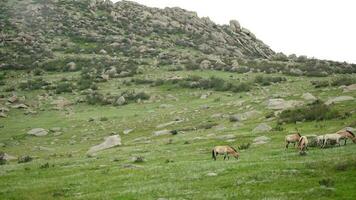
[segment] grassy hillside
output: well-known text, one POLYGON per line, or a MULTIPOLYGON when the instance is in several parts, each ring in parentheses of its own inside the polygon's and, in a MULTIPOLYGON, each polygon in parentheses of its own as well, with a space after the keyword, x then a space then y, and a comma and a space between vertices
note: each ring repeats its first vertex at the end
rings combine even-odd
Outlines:
MULTIPOLYGON (((356 146, 350 142, 345 146, 322 149, 311 146, 306 156, 300 156, 296 148, 284 149, 284 136, 298 129, 303 135, 332 133, 349 126, 355 126, 356 114, 355 115, 356 101, 352 100, 333 104, 332 108, 342 113, 351 113, 329 120, 278 124, 279 118, 272 115, 273 111, 267 108, 267 100, 276 98, 306 102, 301 96, 306 91, 325 102, 331 97, 344 96, 356 97, 356 91, 345 92, 338 86, 315 88, 311 82, 332 81, 345 75, 338 75, 334 77, 314 78, 287 76, 285 81, 263 85, 256 83, 256 77, 280 77, 280 74, 263 74, 253 73, 241 74, 217 71, 169 71, 162 69, 144 69, 143 73, 127 78, 114 78, 97 84, 98 91, 104 93, 118 94, 128 89, 143 91, 149 95, 151 99, 126 104, 121 106, 107 105, 90 105, 86 102, 77 103, 78 98, 85 98, 85 94, 78 92, 57 94, 51 90, 21 90, 17 88, 22 80, 33 79, 32 75, 19 71, 6 71, 4 77, 5 85, 1 86, 2 91, 11 84, 17 90, 2 93, 1 105, 10 108, 6 118, 0 118, 1 127, 0 132, 1 151, 17 157, 28 155, 34 159, 30 162, 18 164, 16 159, 0 166, 0 195, 1 199, 201 199, 352 199, 356 197, 354 189, 356 166, 356 146), (166 81, 162 84, 148 83, 158 79, 167 80, 172 77, 183 79, 194 75, 208 79, 212 76, 234 84, 245 82, 250 85, 250 91, 241 92, 219 91, 211 89, 187 88, 173 82, 166 81), (258 136, 265 136, 271 139, 265 144, 252 144, 249 149, 239 150, 242 158, 225 161, 220 156, 216 162, 211 159, 211 149, 216 145, 230 145, 236 147, 250 143, 258 136), (102 151, 92 157, 85 154, 91 146, 101 143, 103 138, 118 133, 123 141, 121 146, 102 151), (5 102, 15 92, 19 99, 37 113, 25 115, 26 110, 11 108, 12 104, 5 102), (27 135, 28 131, 34 128, 50 129, 54 127, 61 127, 60 133, 52 132, 45 136, 39 137, 27 135), (256 110, 256 116, 240 122, 231 122, 230 116, 256 110), (59 97, 65 97, 72 104, 57 110, 50 104, 59 97), (152 132, 165 129, 178 131, 177 135, 154 136, 152 132), (274 128, 268 132, 254 132, 253 129, 262 122, 274 128), (161 125, 175 120, 179 121, 167 126, 161 125), (122 134, 125 129, 135 129, 127 134, 122 134), (143 158, 143 162, 135 161, 135 157, 143 158), (38 96, 49 94, 46 98, 38 96)), ((76 71, 65 73, 48 73, 38 76, 49 82, 65 77, 70 80, 74 80, 80 76, 76 71)))

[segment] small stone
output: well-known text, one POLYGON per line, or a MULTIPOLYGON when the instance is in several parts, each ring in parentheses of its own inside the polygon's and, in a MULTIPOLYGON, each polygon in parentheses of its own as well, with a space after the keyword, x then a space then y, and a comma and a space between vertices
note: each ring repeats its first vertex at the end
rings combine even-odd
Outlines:
POLYGON ((33 129, 27 132, 27 134, 41 137, 42 136, 46 136, 48 133, 48 131, 42 128, 37 128, 33 129))

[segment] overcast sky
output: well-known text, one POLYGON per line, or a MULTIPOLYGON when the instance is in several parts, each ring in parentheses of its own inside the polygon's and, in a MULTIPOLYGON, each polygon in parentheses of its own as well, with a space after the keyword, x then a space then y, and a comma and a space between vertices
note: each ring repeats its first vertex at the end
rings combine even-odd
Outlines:
POLYGON ((249 0, 132 0, 138 3, 152 7, 180 7, 192 11, 196 11, 200 17, 208 16, 213 21, 218 24, 228 24, 230 19, 235 19, 239 21, 242 26, 247 28, 253 32, 258 38, 262 40, 274 50, 288 54, 296 53, 298 55, 305 55, 322 59, 326 59, 351 62, 356 63, 356 0, 249 0))

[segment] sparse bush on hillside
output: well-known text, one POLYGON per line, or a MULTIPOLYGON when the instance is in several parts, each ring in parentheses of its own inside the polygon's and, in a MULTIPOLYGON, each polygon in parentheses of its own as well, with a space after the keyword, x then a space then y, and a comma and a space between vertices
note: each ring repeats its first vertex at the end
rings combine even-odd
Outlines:
POLYGON ((274 77, 266 76, 258 75, 260 76, 256 76, 255 80, 255 84, 256 83, 260 85, 265 86, 271 85, 271 83, 276 83, 283 82, 287 80, 285 77, 274 77))
POLYGON ((322 102, 322 101, 318 100, 313 103, 305 106, 293 109, 283 111, 279 116, 279 120, 282 122, 292 123, 296 123, 298 121, 312 121, 316 120, 316 121, 333 119, 338 118, 340 118, 344 116, 344 114, 342 114, 338 111, 330 106, 326 105, 322 102))
POLYGON ((326 80, 322 80, 318 81, 311 81, 311 84, 316 88, 328 87, 330 86, 330 82, 326 80))
POLYGON ((340 86, 344 85, 346 86, 351 85, 355 83, 356 83, 356 79, 352 77, 348 76, 344 76, 336 78, 331 81, 331 86, 340 86))
POLYGON ((66 93, 70 93, 75 89, 74 85, 70 82, 59 82, 56 87, 55 92, 57 94, 66 93))
POLYGON ((22 90, 35 90, 42 89, 46 86, 50 85, 49 83, 42 78, 34 78, 36 79, 31 79, 24 82, 22 82, 19 84, 19 88, 22 90))

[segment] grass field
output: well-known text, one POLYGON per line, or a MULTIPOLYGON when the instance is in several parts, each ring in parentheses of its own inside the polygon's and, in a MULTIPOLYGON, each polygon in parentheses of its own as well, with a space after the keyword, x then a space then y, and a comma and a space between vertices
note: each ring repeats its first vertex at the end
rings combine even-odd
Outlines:
MULTIPOLYGON (((148 92, 151 96, 156 96, 155 100, 121 106, 105 106, 77 103, 60 110, 52 110, 51 99, 39 101, 37 96, 47 92, 43 90, 25 91, 16 91, 17 96, 26 96, 25 102, 38 113, 34 115, 25 115, 23 110, 11 109, 7 118, 0 118, 0 141, 3 145, 0 150, 14 156, 30 155, 34 160, 23 164, 12 161, 0 166, 0 199, 194 199, 356 199, 356 145, 350 142, 345 146, 322 149, 312 146, 305 156, 300 156, 295 148, 284 149, 284 136, 298 129, 304 135, 332 133, 351 125, 355 126, 356 116, 355 112, 356 104, 354 100, 337 103, 334 107, 341 112, 352 113, 347 118, 282 124, 280 129, 259 133, 251 131, 260 123, 265 123, 274 128, 277 124, 277 118, 265 118, 271 112, 266 105, 267 99, 281 97, 287 100, 302 100, 301 95, 307 91, 324 101, 337 96, 356 96, 356 91, 345 93, 339 87, 315 88, 311 85, 310 80, 330 79, 330 77, 320 78, 298 77, 287 76, 287 81, 267 86, 253 85, 251 91, 238 93, 215 91, 206 99, 199 98, 202 94, 206 94, 209 90, 183 88, 173 84, 154 86, 143 84, 123 85, 121 79, 112 79, 99 85, 99 91, 104 92, 119 93, 127 89, 148 92), (266 136, 270 138, 269 143, 257 145, 252 144, 250 148, 240 151, 241 156, 239 160, 232 158, 225 162, 221 156, 216 162, 211 159, 211 149, 217 145, 230 145, 235 147, 252 142, 258 136, 266 136), (120 134, 122 141, 121 146, 102 151, 93 157, 85 154, 91 146, 101 143, 105 137, 115 133, 120 134), (30 136, 25 133, 33 128, 49 129, 60 126, 62 134, 58 135, 51 133, 43 137, 30 136), (260 112, 257 117, 240 122, 230 122, 228 115, 247 112, 252 110, 260 112), (154 136, 152 132, 165 129, 180 130, 177 135, 154 136), (155 127, 171 121, 181 118, 182 122, 162 128, 155 127), (134 162, 133 158, 139 156, 144 157, 144 162, 134 162), (126 129, 135 129, 127 135, 121 133, 126 129), (205 127, 210 124, 216 125, 212 127, 205 127), (103 116, 108 120, 100 120, 103 116), (177 101, 169 97, 176 97, 177 101)), ((170 71, 154 69, 134 77, 154 79, 178 76, 198 75, 207 78, 213 75, 237 83, 242 80, 253 80, 257 73, 239 74, 214 71, 170 71)), ((20 71, 8 74, 5 86, 18 84, 19 80, 29 75, 20 71)), ((63 77, 77 77, 79 73, 67 73, 43 74, 44 80, 54 80, 63 77)), ((62 96, 71 101, 80 96, 79 92, 75 94, 53 94, 53 99, 62 96)), ((4 92, 5 97, 11 96, 11 92, 4 92)), ((264 76, 281 76, 278 74, 270 74, 264 76)), ((0 103, 5 106, 6 97, 0 103)))

